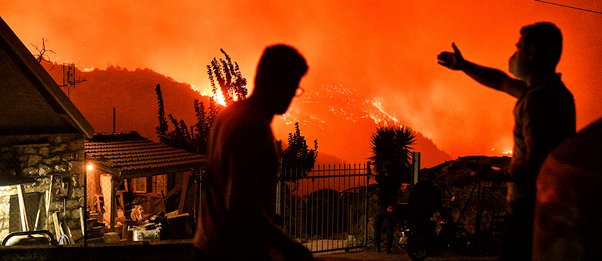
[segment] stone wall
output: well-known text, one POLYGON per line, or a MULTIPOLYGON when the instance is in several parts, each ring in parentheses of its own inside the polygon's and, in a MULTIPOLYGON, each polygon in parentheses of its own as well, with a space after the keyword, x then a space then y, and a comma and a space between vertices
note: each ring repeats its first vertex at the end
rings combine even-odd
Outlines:
MULTIPOLYGON (((24 185, 24 194, 31 194, 37 192, 40 196, 42 203, 26 204, 28 213, 30 230, 39 229, 47 230, 56 235, 52 217, 53 213, 59 213, 59 219, 63 214, 64 204, 66 209, 65 222, 70 229, 74 238, 81 238, 80 221, 80 207, 84 207, 84 141, 84 137, 79 134, 62 134, 58 135, 31 135, 9 136, 0 137, 0 155, 12 154, 19 161, 21 176, 34 178, 36 182, 24 185), (37 229, 35 225, 36 215, 39 220, 37 229)), ((0 240, 4 239, 9 233, 15 230, 15 221, 20 225, 16 226, 21 229, 18 207, 13 206, 11 211, 11 196, 14 205, 17 192, 17 185, 0 186, 0 240)), ((0 163, 6 165, 6 161, 0 163)))

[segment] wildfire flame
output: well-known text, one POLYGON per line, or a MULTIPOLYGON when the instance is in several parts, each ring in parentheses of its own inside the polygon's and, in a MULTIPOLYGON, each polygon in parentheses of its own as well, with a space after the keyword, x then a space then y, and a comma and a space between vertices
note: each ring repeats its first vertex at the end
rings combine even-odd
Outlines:
POLYGON ((216 92, 212 97, 216 102, 216 103, 225 107, 226 106, 227 106, 225 99, 225 97, 223 93, 219 87, 218 89, 217 87, 216 92))
POLYGON ((399 123, 399 120, 395 117, 389 114, 384 110, 383 106, 379 100, 378 102, 378 98, 374 97, 371 101, 367 101, 370 103, 379 111, 382 116, 376 115, 371 113, 369 116, 371 118, 375 121, 376 125, 382 122, 386 123, 389 119, 395 123, 399 123))
POLYGON ((225 101, 225 98, 223 94, 220 89, 217 89, 217 95, 215 94, 211 91, 206 89, 202 89, 198 88, 192 84, 190 84, 192 89, 204 96, 211 97, 216 103, 225 107, 227 105, 225 101))

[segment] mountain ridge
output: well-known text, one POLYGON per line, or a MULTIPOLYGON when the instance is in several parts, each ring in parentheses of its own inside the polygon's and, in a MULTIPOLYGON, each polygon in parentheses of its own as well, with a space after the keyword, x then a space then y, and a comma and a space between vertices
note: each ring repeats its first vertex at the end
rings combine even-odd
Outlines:
MULTIPOLYGON (((109 133, 113 131, 113 108, 117 109, 115 132, 137 131, 143 136, 156 141, 157 111, 157 99, 154 86, 161 84, 166 114, 171 114, 178 120, 183 119, 189 126, 196 121, 193 105, 195 98, 207 105, 210 98, 195 91, 190 84, 180 82, 147 68, 130 70, 119 66, 110 66, 105 69, 94 69, 86 72, 78 70, 75 77, 87 79, 69 89, 61 88, 70 95, 71 100, 93 126, 96 133, 109 133)), ((296 121, 300 122, 302 133, 309 143, 315 139, 319 142, 318 164, 362 163, 368 161, 370 133, 379 125, 400 124, 398 120, 388 114, 372 99, 362 99, 360 94, 353 89, 335 85, 323 85, 310 91, 294 102, 289 111, 281 117, 276 117, 273 126, 277 138, 286 141, 286 134, 294 131, 292 124, 296 121)), ((433 166, 452 158, 448 154, 437 148, 433 141, 416 130, 417 142, 414 149, 422 152, 422 167, 433 166)), ((59 65, 43 64, 57 83, 62 81, 62 71, 59 65)))

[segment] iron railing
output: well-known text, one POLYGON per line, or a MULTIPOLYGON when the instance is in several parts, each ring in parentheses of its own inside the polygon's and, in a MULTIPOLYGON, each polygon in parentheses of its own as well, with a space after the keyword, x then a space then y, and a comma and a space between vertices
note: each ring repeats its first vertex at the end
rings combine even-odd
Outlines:
POLYGON ((314 253, 319 252, 366 247, 368 243, 368 186, 370 182, 370 164, 346 164, 342 165, 321 165, 309 170, 297 168, 283 168, 278 174, 276 211, 281 220, 281 226, 290 236, 304 245, 314 253))

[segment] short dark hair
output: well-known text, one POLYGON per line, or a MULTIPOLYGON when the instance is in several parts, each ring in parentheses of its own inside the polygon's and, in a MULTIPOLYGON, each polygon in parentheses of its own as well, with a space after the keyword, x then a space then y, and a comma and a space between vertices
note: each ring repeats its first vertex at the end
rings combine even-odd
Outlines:
POLYGON ((282 44, 278 44, 276 45, 268 46, 264 51, 258 64, 255 81, 256 81, 256 88, 263 83, 272 83, 293 78, 300 78, 307 73, 308 67, 305 58, 294 48, 290 46, 282 44))
POLYGON ((534 24, 522 27, 520 31, 526 45, 534 47, 537 51, 538 59, 550 65, 555 66, 558 64, 562 51, 562 35, 560 29, 552 23, 548 22, 539 22, 534 24))

